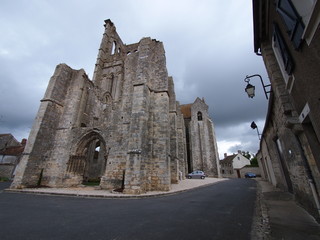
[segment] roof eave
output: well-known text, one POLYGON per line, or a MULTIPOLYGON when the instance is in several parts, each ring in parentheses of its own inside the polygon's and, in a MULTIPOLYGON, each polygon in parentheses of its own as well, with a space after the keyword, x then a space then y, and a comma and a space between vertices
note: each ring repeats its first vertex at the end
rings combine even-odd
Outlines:
POLYGON ((254 47, 254 51, 256 54, 260 54, 261 42, 261 31, 262 33, 261 24, 261 1, 259 0, 252 0, 253 12, 253 25, 254 47))

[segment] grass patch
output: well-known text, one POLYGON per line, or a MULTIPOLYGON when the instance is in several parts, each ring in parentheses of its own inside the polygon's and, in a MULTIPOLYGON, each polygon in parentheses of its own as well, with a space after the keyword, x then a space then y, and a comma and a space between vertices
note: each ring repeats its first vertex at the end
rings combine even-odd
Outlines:
POLYGON ((81 183, 86 186, 99 186, 100 182, 100 180, 89 180, 86 182, 81 183))
POLYGON ((11 180, 9 178, 5 177, 0 177, 0 182, 8 182, 11 180))

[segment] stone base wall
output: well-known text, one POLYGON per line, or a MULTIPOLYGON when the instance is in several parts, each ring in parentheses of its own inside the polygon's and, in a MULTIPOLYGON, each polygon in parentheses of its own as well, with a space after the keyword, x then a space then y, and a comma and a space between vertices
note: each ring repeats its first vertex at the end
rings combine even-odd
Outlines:
POLYGON ((0 177, 11 179, 13 175, 13 172, 15 168, 15 165, 9 164, 0 164, 0 177))
POLYGON ((245 167, 240 170, 241 178, 245 178, 245 174, 248 172, 250 172, 255 173, 257 177, 261 177, 261 171, 259 167, 245 167))

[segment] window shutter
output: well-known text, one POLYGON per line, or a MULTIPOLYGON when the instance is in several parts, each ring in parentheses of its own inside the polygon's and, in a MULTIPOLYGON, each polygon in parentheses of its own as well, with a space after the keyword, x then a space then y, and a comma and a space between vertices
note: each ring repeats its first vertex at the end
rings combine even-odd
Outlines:
POLYGON ((304 29, 305 28, 301 17, 297 12, 294 6, 291 1, 292 0, 277 0, 277 4, 276 8, 282 19, 283 20, 286 27, 288 33, 293 44, 295 49, 297 49, 300 47, 302 40, 302 36, 304 29))
POLYGON ((286 45, 280 31, 278 26, 274 23, 273 37, 276 45, 276 47, 278 47, 281 53, 281 56, 284 64, 285 70, 288 74, 289 75, 291 75, 294 69, 294 63, 286 45))

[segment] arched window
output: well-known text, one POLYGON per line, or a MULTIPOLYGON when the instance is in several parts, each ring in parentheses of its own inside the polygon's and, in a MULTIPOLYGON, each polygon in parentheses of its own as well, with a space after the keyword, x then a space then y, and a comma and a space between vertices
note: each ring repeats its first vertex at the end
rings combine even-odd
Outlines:
POLYGON ((107 104, 111 104, 112 102, 112 98, 110 94, 111 93, 106 93, 105 96, 105 103, 107 104))
POLYGON ((98 160, 100 149, 100 142, 99 140, 96 144, 94 153, 93 162, 96 163, 98 162, 98 160))
POLYGON ((199 111, 197 114, 198 121, 202 121, 202 113, 199 111))
POLYGON ((117 51, 117 45, 115 40, 112 44, 111 53, 113 56, 117 51))
POLYGON ((111 74, 110 83, 110 87, 109 91, 112 95, 113 90, 114 80, 114 76, 115 75, 111 74))

